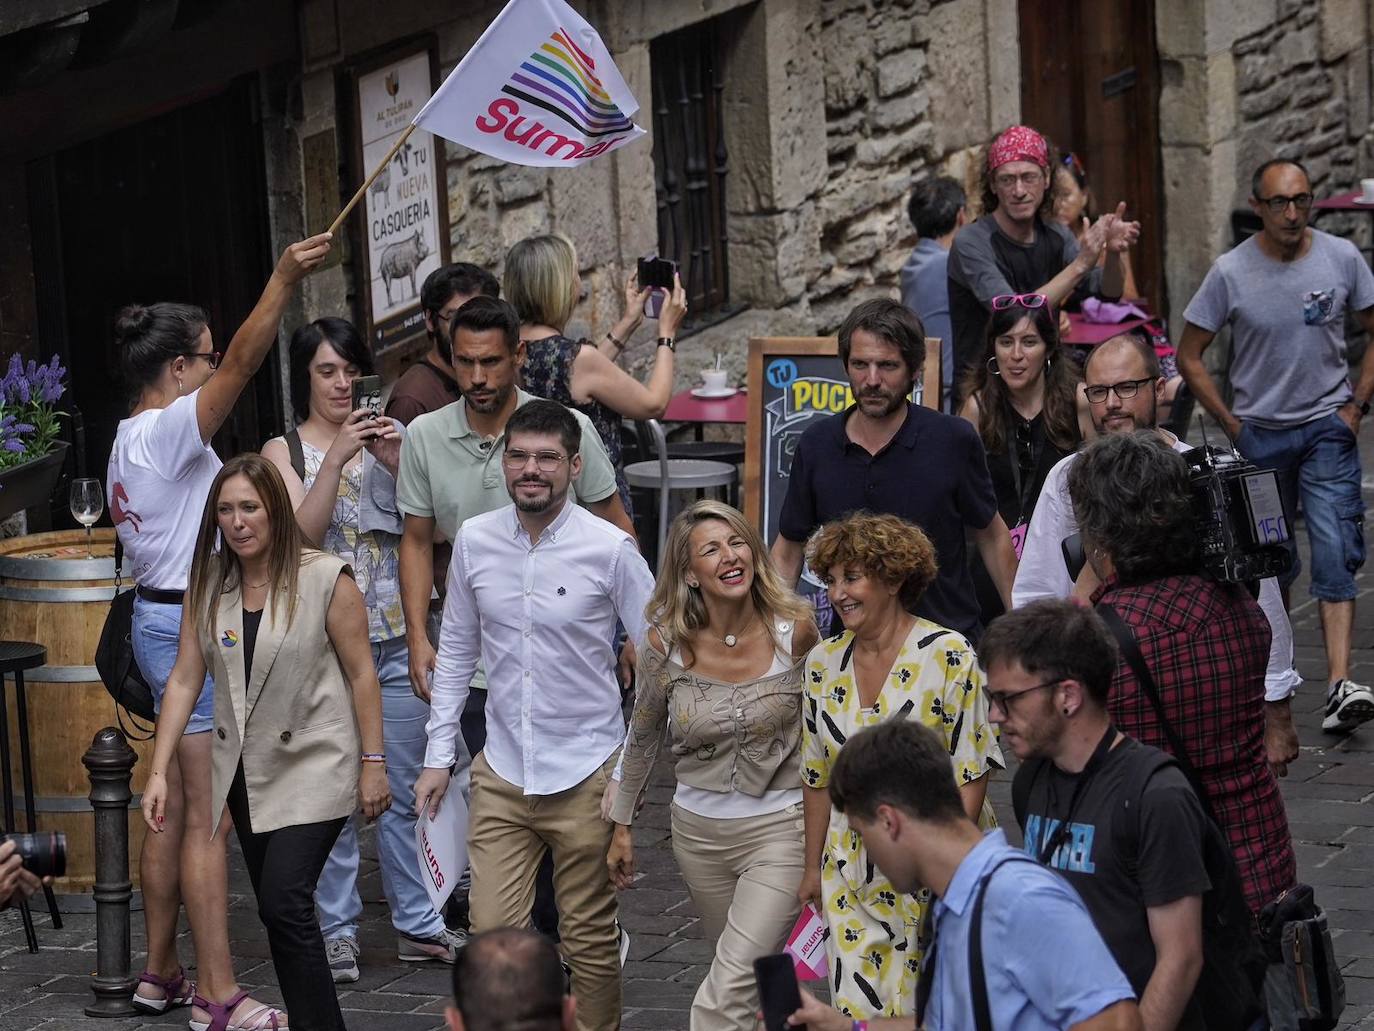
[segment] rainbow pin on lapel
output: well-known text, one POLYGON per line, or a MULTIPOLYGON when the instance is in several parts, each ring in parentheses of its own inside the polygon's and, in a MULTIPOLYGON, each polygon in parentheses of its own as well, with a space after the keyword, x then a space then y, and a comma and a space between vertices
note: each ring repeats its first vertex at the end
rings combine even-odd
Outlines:
POLYGON ((223 635, 221 643, 225 648, 231 648, 237 645, 238 641, 238 636, 233 630, 226 630, 223 635))

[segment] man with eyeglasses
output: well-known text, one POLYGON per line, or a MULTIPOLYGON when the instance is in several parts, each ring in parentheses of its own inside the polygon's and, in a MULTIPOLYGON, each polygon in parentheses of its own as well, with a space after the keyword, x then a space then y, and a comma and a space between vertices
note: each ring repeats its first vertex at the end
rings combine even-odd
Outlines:
MULTIPOLYGON (((1164 444, 1181 453, 1190 446, 1157 424, 1157 407, 1165 386, 1155 348, 1137 334, 1122 334, 1095 347, 1084 366, 1085 388, 1093 425, 1099 434, 1127 433, 1152 429, 1164 444)), ((1068 476, 1079 455, 1072 455, 1060 461, 1047 475, 1028 530, 1012 591, 1014 609, 1038 600, 1075 596, 1086 599, 1099 584, 1090 564, 1084 566, 1076 582, 1063 549, 1066 542, 1076 538, 1079 528, 1068 493, 1068 476)), ((1277 772, 1283 774, 1300 753, 1289 701, 1302 681, 1294 666, 1292 629, 1277 581, 1270 577, 1259 584, 1258 602, 1270 625, 1271 637, 1265 681, 1266 751, 1277 772)))
MULTIPOLYGON (((1286 512, 1297 513, 1299 496, 1308 531, 1311 562, 1310 594, 1318 601, 1328 668, 1327 704, 1322 725, 1325 731, 1345 732, 1374 717, 1374 690, 1348 679, 1357 587, 1355 576, 1365 561, 1364 515, 1357 433, 1374 397, 1374 361, 1365 360, 1352 390, 1344 327, 1346 312, 1353 312, 1374 340, 1374 276, 1353 243, 1307 226, 1313 195, 1306 169, 1294 159, 1274 159, 1262 164, 1253 175, 1251 206, 1262 222, 1262 230, 1216 260, 1185 312, 1186 326, 1177 352, 1180 371, 1194 394, 1219 422, 1246 459, 1277 472, 1286 512), (1223 326, 1231 328, 1231 362, 1228 374, 1234 397, 1229 407, 1201 357, 1223 326)), ((1282 580, 1285 598, 1301 567, 1295 538, 1289 539, 1294 564, 1282 580)))
POLYGON ((604 864, 613 825, 601 818, 601 800, 625 737, 613 642, 619 619, 632 642, 642 643, 654 580, 631 535, 573 504, 570 494, 584 467, 580 451, 600 438, 556 402, 534 399, 511 413, 499 454, 510 505, 465 520, 457 532, 433 685, 425 767, 414 788, 420 819, 433 818, 443 801, 459 746, 459 717, 480 658, 487 672, 488 740, 472 764, 468 845, 471 870, 471 930, 476 934, 503 926, 528 926, 538 867, 546 851, 551 855, 563 946, 579 1001, 578 1026, 589 1030, 618 1028, 622 1009, 616 892, 604 864))
POLYGON ((1043 294, 1055 308, 1073 307, 1089 294, 1119 299, 1124 279, 1121 256, 1139 237, 1139 222, 1125 220, 1125 202, 1090 225, 1085 218, 1081 244, 1070 230, 1053 218, 1052 151, 1046 139, 1036 130, 1020 125, 1008 128, 991 142, 983 171, 982 216, 955 237, 948 261, 948 289, 954 338, 955 384, 964 370, 981 360, 992 297, 1010 294, 1043 294), (1107 256, 1103 268, 1097 267, 1104 250, 1107 256))
POLYGON ((1016 816, 1024 834, 1024 852, 1060 872, 1078 892, 1113 955, 1138 997, 1142 1022, 1149 1031, 1203 1027, 1198 1007, 1189 1003, 1202 966, 1202 896, 1211 886, 1204 857, 1205 815, 1183 772, 1162 753, 1119 732, 1108 713, 1108 698, 1117 665, 1117 646, 1100 618, 1092 611, 1061 600, 1042 600, 993 620, 978 647, 985 670, 989 717, 1020 762, 1011 792, 1016 816))

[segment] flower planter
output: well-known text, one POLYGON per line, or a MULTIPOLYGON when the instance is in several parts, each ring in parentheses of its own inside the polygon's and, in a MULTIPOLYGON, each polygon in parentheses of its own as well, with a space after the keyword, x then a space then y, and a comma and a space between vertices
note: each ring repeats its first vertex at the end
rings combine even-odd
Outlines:
POLYGON ((49 503, 52 491, 61 473, 67 455, 68 443, 59 441, 49 453, 40 458, 0 472, 0 519, 4 519, 24 509, 49 503))

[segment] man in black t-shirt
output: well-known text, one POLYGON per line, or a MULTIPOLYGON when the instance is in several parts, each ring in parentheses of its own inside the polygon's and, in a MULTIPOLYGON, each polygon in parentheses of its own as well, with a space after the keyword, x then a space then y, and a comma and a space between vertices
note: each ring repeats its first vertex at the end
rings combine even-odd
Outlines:
POLYGON ((1205 814, 1183 772, 1159 751, 1123 735, 1112 726, 1105 705, 1117 663, 1115 642, 1097 614, 1069 602, 1049 599, 1020 608, 992 622, 978 649, 985 668, 990 720, 1000 728, 1001 742, 1021 760, 1012 791, 1028 854, 1059 872, 1076 888, 1115 959, 1138 994, 1145 1028, 1201 1028, 1201 1016, 1192 997, 1202 965, 1202 896, 1211 886, 1204 859, 1205 814))

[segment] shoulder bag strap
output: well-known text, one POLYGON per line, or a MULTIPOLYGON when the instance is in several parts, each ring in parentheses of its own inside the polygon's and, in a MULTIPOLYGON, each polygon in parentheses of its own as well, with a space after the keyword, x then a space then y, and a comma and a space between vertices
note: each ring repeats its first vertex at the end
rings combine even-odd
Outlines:
POLYGON ((1035 862, 1029 856, 1014 855, 1005 857, 994 865, 983 878, 978 888, 970 921, 969 940, 969 970, 971 993, 971 1001, 974 1013, 976 1031, 995 1031, 991 1016, 982 949, 982 919, 986 893, 993 876, 1004 864, 1015 862, 1035 862))
POLYGON ((1112 605, 1103 603, 1096 606, 1096 610, 1116 639, 1142 690, 1152 705, 1175 759, 1193 787, 1209 817, 1216 823, 1215 814, 1201 778, 1192 762, 1182 741, 1167 716, 1156 684, 1145 661, 1132 631, 1112 605))
POLYGON ((284 440, 288 449, 291 467, 303 484, 306 477, 304 455, 299 430, 293 427, 284 434, 284 440))

